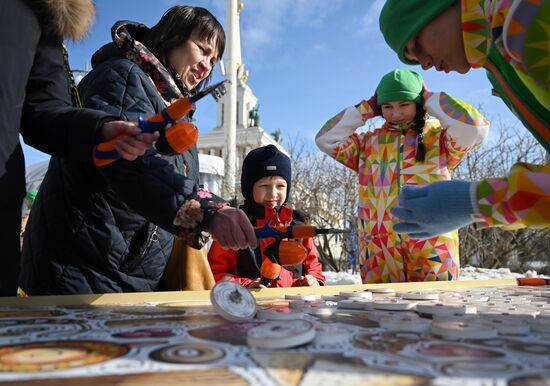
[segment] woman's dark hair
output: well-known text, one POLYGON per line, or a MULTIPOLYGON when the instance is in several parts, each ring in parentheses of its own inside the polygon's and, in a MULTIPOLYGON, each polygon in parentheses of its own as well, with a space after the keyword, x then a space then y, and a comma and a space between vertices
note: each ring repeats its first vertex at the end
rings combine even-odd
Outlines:
MULTIPOLYGON (((143 39, 143 44, 173 73, 173 69, 169 65, 167 59, 171 50, 185 43, 193 35, 197 40, 207 42, 215 40, 217 44, 215 48, 218 55, 217 60, 221 60, 225 47, 225 34, 221 25, 215 17, 206 9, 201 7, 183 6, 174 6, 165 12, 157 24, 151 28, 143 39)), ((197 92, 210 80, 211 74, 201 82, 196 88, 197 92)))
POLYGON ((415 131, 417 135, 416 138, 416 153, 415 158, 417 161, 424 162, 426 154, 426 148, 423 142, 423 129, 425 124, 426 118, 426 111, 422 105, 416 102, 416 114, 412 124, 411 129, 415 131))

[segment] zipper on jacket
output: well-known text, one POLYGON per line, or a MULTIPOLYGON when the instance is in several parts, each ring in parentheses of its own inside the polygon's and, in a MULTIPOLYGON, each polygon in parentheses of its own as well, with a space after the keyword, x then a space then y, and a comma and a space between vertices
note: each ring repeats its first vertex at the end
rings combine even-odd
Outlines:
POLYGON ((401 190, 401 174, 402 164, 401 166, 402 160, 402 150, 403 152, 402 146, 404 146, 404 139, 402 144, 402 137, 403 135, 401 131, 398 135, 398 152, 397 157, 398 155, 397 164, 397 171, 396 169, 397 175, 397 180, 396 178, 397 184, 397 192, 398 196, 401 190))
POLYGON ((129 272, 130 272, 138 266, 143 260, 153 244, 154 243, 159 240, 158 239, 158 235, 157 231, 159 226, 155 226, 142 253, 140 254, 139 258, 135 260, 132 264, 127 267, 128 271, 129 272))
MULTIPOLYGON (((397 193, 398 197, 401 191, 401 174, 402 164, 401 166, 402 160, 402 153, 404 146, 406 138, 406 134, 402 132, 401 131, 398 135, 398 149, 397 172, 397 193), (403 136, 403 141, 402 139, 403 136)), ((401 234, 397 233, 397 239, 400 247, 403 245, 403 239, 401 234)))

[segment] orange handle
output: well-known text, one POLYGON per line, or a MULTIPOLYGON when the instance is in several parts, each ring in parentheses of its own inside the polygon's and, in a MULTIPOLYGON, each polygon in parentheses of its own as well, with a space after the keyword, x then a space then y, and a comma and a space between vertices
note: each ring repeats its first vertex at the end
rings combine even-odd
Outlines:
POLYGON ((273 229, 279 232, 283 233, 287 232, 288 228, 292 226, 292 236, 289 235, 289 237, 300 239, 314 237, 316 228, 314 226, 306 225, 295 225, 291 226, 272 226, 273 229))
POLYGON ((517 278, 518 285, 523 286, 545 286, 550 284, 550 280, 549 279, 539 278, 517 278))
POLYGON ((114 158, 112 156, 113 152, 119 153, 116 150, 116 143, 121 140, 128 136, 128 134, 121 134, 116 137, 106 142, 100 143, 94 148, 93 157, 94 164, 99 167, 105 166, 112 163, 116 161, 120 157, 114 158))
POLYGON ((261 266, 260 270, 260 274, 262 278, 269 280, 274 280, 279 277, 282 268, 279 264, 274 263, 268 259, 264 259, 261 266))
POLYGON ((280 242, 279 251, 279 263, 283 266, 294 266, 300 264, 304 261, 307 256, 307 250, 304 245, 299 242, 295 241, 288 240, 284 240, 280 242))
MULTIPOLYGON (((195 107, 188 97, 184 97, 177 100, 162 111, 148 118, 147 120, 140 123, 140 129, 144 132, 153 132, 168 124, 181 118, 195 107)), ((167 135, 167 141, 174 151, 181 153, 195 144, 198 138, 198 131, 195 126, 189 123, 186 125, 180 125, 187 122, 183 122, 175 125, 166 131, 167 135)), ((115 138, 97 145, 93 151, 93 160, 95 165, 99 167, 108 165, 120 159, 120 156, 116 150, 116 143, 127 136, 127 134, 121 134, 115 138)))
POLYGON ((166 108, 168 114, 174 121, 181 118, 191 110, 195 109, 195 106, 186 96, 185 98, 181 98, 176 101, 166 108))
POLYGON ((166 130, 165 135, 167 141, 170 146, 174 152, 180 154, 192 147, 196 143, 198 139, 198 130, 195 125, 189 122, 179 122, 166 130))
POLYGON ((310 238, 315 236, 315 228, 314 226, 306 225, 295 225, 293 229, 293 237, 299 239, 310 238))

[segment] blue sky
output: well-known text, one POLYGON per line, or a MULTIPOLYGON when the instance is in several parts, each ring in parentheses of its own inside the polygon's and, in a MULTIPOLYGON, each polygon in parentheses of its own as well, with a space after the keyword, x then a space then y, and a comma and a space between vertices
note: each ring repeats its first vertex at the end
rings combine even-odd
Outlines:
MULTIPOLYGON (((385 43, 378 29, 378 16, 384 0, 244 0, 244 7, 241 13, 241 41, 243 62, 249 71, 248 83, 259 100, 262 127, 269 133, 281 128, 284 138, 299 136, 312 141, 315 134, 324 123, 343 108, 370 97, 382 76, 395 68, 410 68, 421 72, 429 88, 435 91, 444 91, 475 106, 482 105, 490 118, 501 120, 505 127, 522 127, 500 99, 491 95, 491 88, 483 70, 472 70, 466 75, 436 73, 435 69, 423 73, 419 67, 409 67, 401 63, 385 43)), ((225 0, 180 1, 166 0, 96 0, 97 13, 95 22, 88 36, 82 41, 68 45, 71 68, 83 68, 95 51, 110 39, 110 28, 118 20, 134 20, 152 27, 165 11, 173 5, 184 4, 202 6, 209 9, 225 27, 225 0)), ((200 133, 206 133, 216 126, 215 102, 209 98, 199 102, 196 116, 200 133)), ((27 165, 47 159, 47 155, 25 146, 27 165)), ((215 68, 213 81, 221 80, 219 68, 215 68)), ((492 129, 493 136, 497 128, 495 124, 492 129)))

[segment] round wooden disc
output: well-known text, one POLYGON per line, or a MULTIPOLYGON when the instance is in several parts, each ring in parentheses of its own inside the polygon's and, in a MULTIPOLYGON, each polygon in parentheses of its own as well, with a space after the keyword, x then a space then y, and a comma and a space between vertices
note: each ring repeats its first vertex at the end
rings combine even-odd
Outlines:
POLYGON ((408 291, 406 292, 399 292, 398 291, 397 296, 399 296, 403 299, 412 300, 430 300, 435 301, 439 300, 439 294, 434 292, 412 291, 408 291))
POLYGON ((403 332, 409 332, 424 333, 429 331, 431 326, 430 320, 422 318, 414 317, 403 317, 395 316, 393 317, 382 317, 378 322, 381 327, 386 329, 390 331, 403 332))
POLYGON ((439 303, 433 303, 431 304, 417 304, 416 311, 423 314, 436 315, 443 315, 447 316, 452 315, 459 315, 469 313, 473 313, 468 311, 475 311, 475 307, 467 308, 470 306, 456 305, 450 305, 439 303))
POLYGON ((216 311, 224 318, 233 322, 242 322, 251 320, 256 315, 256 301, 252 294, 244 287, 235 283, 227 281, 219 282, 212 288, 210 294, 210 300, 216 311))
POLYGON ((302 310, 300 310, 284 307, 286 308, 270 308, 260 309, 257 314, 258 318, 269 320, 278 320, 276 321, 285 320, 291 320, 302 319, 304 314, 303 314, 302 310))
POLYGON ((486 339, 495 338, 498 334, 497 328, 481 323, 457 322, 437 322, 431 324, 431 332, 436 335, 451 339, 486 339))
POLYGON ((351 329, 334 325, 335 324, 319 324, 315 326, 316 335, 315 336, 314 343, 320 345, 335 345, 343 343, 350 340, 353 333, 351 329))
POLYGON ((396 299, 390 299, 392 298, 384 300, 376 300, 371 303, 372 308, 380 310, 397 311, 401 311, 412 310, 416 307, 417 303, 404 300, 396 299))
POLYGON ((372 294, 371 292, 363 291, 344 291, 339 293, 339 296, 347 299, 351 298, 372 299, 372 294))
POLYGON ((269 322, 250 329, 247 334, 247 344, 253 347, 271 349, 278 349, 289 348, 305 344, 311 342, 315 337, 315 330, 314 326, 311 322, 304 320, 288 320, 290 321, 269 322))

